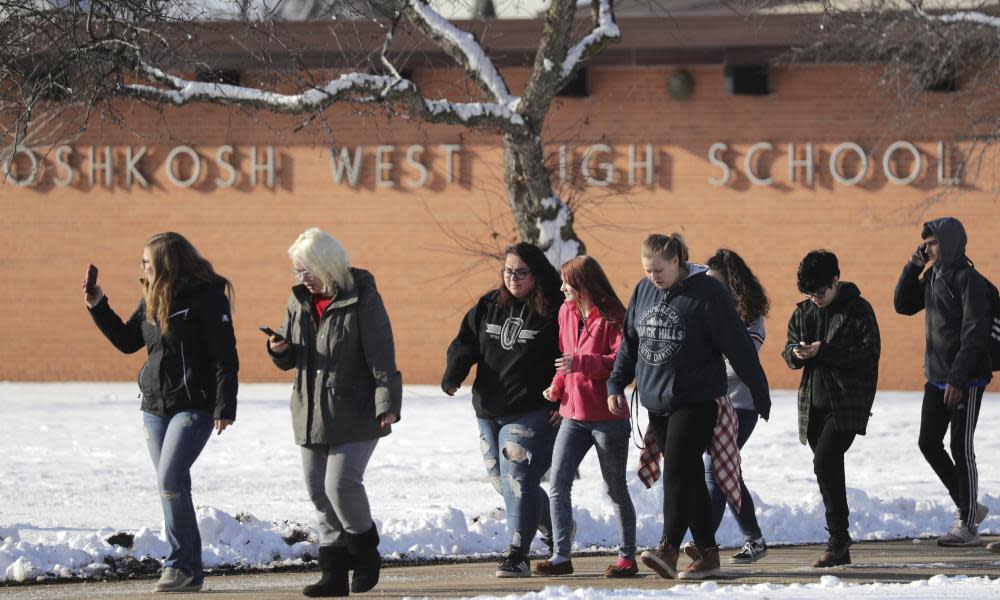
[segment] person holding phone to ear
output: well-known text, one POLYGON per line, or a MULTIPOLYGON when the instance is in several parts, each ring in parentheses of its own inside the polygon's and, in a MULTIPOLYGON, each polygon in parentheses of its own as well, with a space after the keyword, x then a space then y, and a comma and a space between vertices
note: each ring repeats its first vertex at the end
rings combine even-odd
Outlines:
POLYGON ((322 575, 318 583, 304 587, 303 594, 310 597, 331 597, 369 591, 377 584, 380 572, 379 538, 363 482, 364 472, 379 439, 390 434, 392 425, 400 419, 402 379, 396 365, 393 336, 389 318, 371 273, 350 266, 347 253, 337 239, 314 227, 303 232, 288 250, 293 274, 297 281, 288 300, 285 319, 277 334, 269 335, 266 348, 277 368, 297 371, 291 398, 292 423, 296 443, 300 445, 306 486, 318 515, 320 539, 319 560, 322 575), (353 567, 354 575, 348 587, 348 574, 353 567))
POLYGON ((233 295, 231 282, 215 272, 211 264, 180 234, 169 232, 152 236, 145 245, 141 262, 143 295, 138 307, 125 323, 115 314, 97 281, 97 269, 91 264, 83 286, 84 300, 97 327, 120 352, 132 354, 145 347, 149 356, 138 377, 142 400, 143 420, 148 449, 158 475, 166 537, 171 549, 160 578, 153 588, 153 592, 193 592, 201 590, 203 578, 201 543, 191 492, 191 468, 214 430, 220 434, 235 422, 239 365, 230 307, 233 295))

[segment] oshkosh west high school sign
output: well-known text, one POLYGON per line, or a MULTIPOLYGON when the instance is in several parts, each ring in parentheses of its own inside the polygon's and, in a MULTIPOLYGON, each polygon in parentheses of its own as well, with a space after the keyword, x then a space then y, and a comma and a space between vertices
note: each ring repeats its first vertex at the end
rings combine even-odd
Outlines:
MULTIPOLYGON (((181 145, 170 148, 90 146, 80 147, 65 145, 48 150, 17 148, 4 166, 5 184, 31 188, 82 186, 145 188, 164 183, 177 188, 209 189, 275 187, 282 176, 282 164, 273 146, 238 149, 230 145, 207 149, 181 145)), ((937 142, 934 152, 929 153, 907 140, 895 141, 875 156, 856 142, 844 142, 833 147, 823 146, 830 156, 822 161, 818 147, 811 143, 776 144, 765 142, 739 146, 743 156, 734 159, 737 149, 721 141, 710 145, 706 157, 714 172, 705 181, 712 186, 727 186, 741 176, 757 187, 774 185, 779 181, 812 185, 816 177, 826 174, 838 185, 855 186, 880 175, 894 185, 909 185, 935 169, 937 186, 955 185, 961 182, 949 172, 951 149, 945 142, 937 142), (764 167, 784 155, 786 167, 782 172, 764 167)), ((447 185, 460 180, 463 148, 460 144, 330 147, 326 152, 331 183, 355 188, 373 182, 377 188, 421 189, 434 178, 447 185)), ((603 143, 577 147, 559 146, 557 175, 562 183, 578 176, 587 186, 640 185, 651 187, 668 183, 656 168, 664 163, 657 158, 664 152, 651 144, 612 147, 603 143)))

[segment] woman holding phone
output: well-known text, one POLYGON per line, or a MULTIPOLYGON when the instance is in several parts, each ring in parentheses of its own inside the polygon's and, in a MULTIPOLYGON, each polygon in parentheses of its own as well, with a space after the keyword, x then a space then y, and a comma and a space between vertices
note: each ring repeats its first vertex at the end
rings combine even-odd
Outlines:
POLYGON ((391 433, 391 425, 399 420, 403 382, 396 366, 392 331, 389 318, 373 277, 368 271, 351 267, 345 249, 334 237, 314 227, 303 232, 288 250, 293 274, 299 283, 293 287, 279 334, 270 336, 267 349, 275 365, 282 370, 297 370, 291 398, 292 421, 296 443, 300 445, 306 486, 318 515, 320 539, 319 560, 322 576, 318 583, 304 587, 303 594, 312 597, 348 596, 348 570, 354 569, 349 591, 366 593, 378 583, 380 571, 379 537, 363 482, 364 472, 379 439, 391 433))
POLYGON ((190 470, 214 429, 219 435, 234 422, 236 413, 238 359, 230 309, 233 294, 231 282, 215 272, 211 264, 180 234, 170 232, 153 235, 144 246, 142 261, 142 299, 126 323, 113 311, 100 286, 96 285, 96 268, 90 268, 83 286, 85 302, 96 325, 116 348, 129 355, 145 347, 149 356, 139 375, 144 426, 149 452, 158 476, 166 538, 171 548, 161 576, 154 586, 153 592, 199 592, 204 578, 200 537, 192 498, 190 470))

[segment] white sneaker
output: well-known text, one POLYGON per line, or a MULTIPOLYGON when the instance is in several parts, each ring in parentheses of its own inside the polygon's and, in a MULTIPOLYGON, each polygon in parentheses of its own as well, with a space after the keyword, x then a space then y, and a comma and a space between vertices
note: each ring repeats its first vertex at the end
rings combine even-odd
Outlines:
POLYGON ((196 592, 200 590, 202 586, 201 583, 195 582, 193 578, 185 574, 181 570, 171 567, 165 567, 159 579, 154 586, 152 592, 158 593, 196 592))
MULTIPOLYGON (((977 528, 986 518, 989 512, 989 508, 985 505, 977 502, 977 509, 975 519, 975 524, 977 528)), ((962 524, 960 513, 960 511, 956 510, 954 515, 953 528, 962 524)))
POLYGON ((970 530, 965 524, 956 524, 949 532, 937 539, 937 544, 941 546, 955 547, 972 546, 978 546, 983 544, 982 540, 978 535, 975 530, 970 530))

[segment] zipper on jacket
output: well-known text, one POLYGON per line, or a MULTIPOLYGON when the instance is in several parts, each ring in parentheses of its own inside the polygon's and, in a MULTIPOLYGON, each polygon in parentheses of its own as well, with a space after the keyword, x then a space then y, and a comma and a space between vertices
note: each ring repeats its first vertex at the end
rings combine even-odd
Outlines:
POLYGON ((182 382, 188 397, 190 405, 193 407, 194 403, 189 390, 186 378, 186 363, 184 349, 184 344, 182 340, 180 347, 181 351, 182 363, 182 382))
POLYGON ((141 383, 143 375, 145 371, 148 366, 148 360, 147 360, 140 372, 138 379, 139 388, 140 388, 139 398, 143 398, 141 383))

